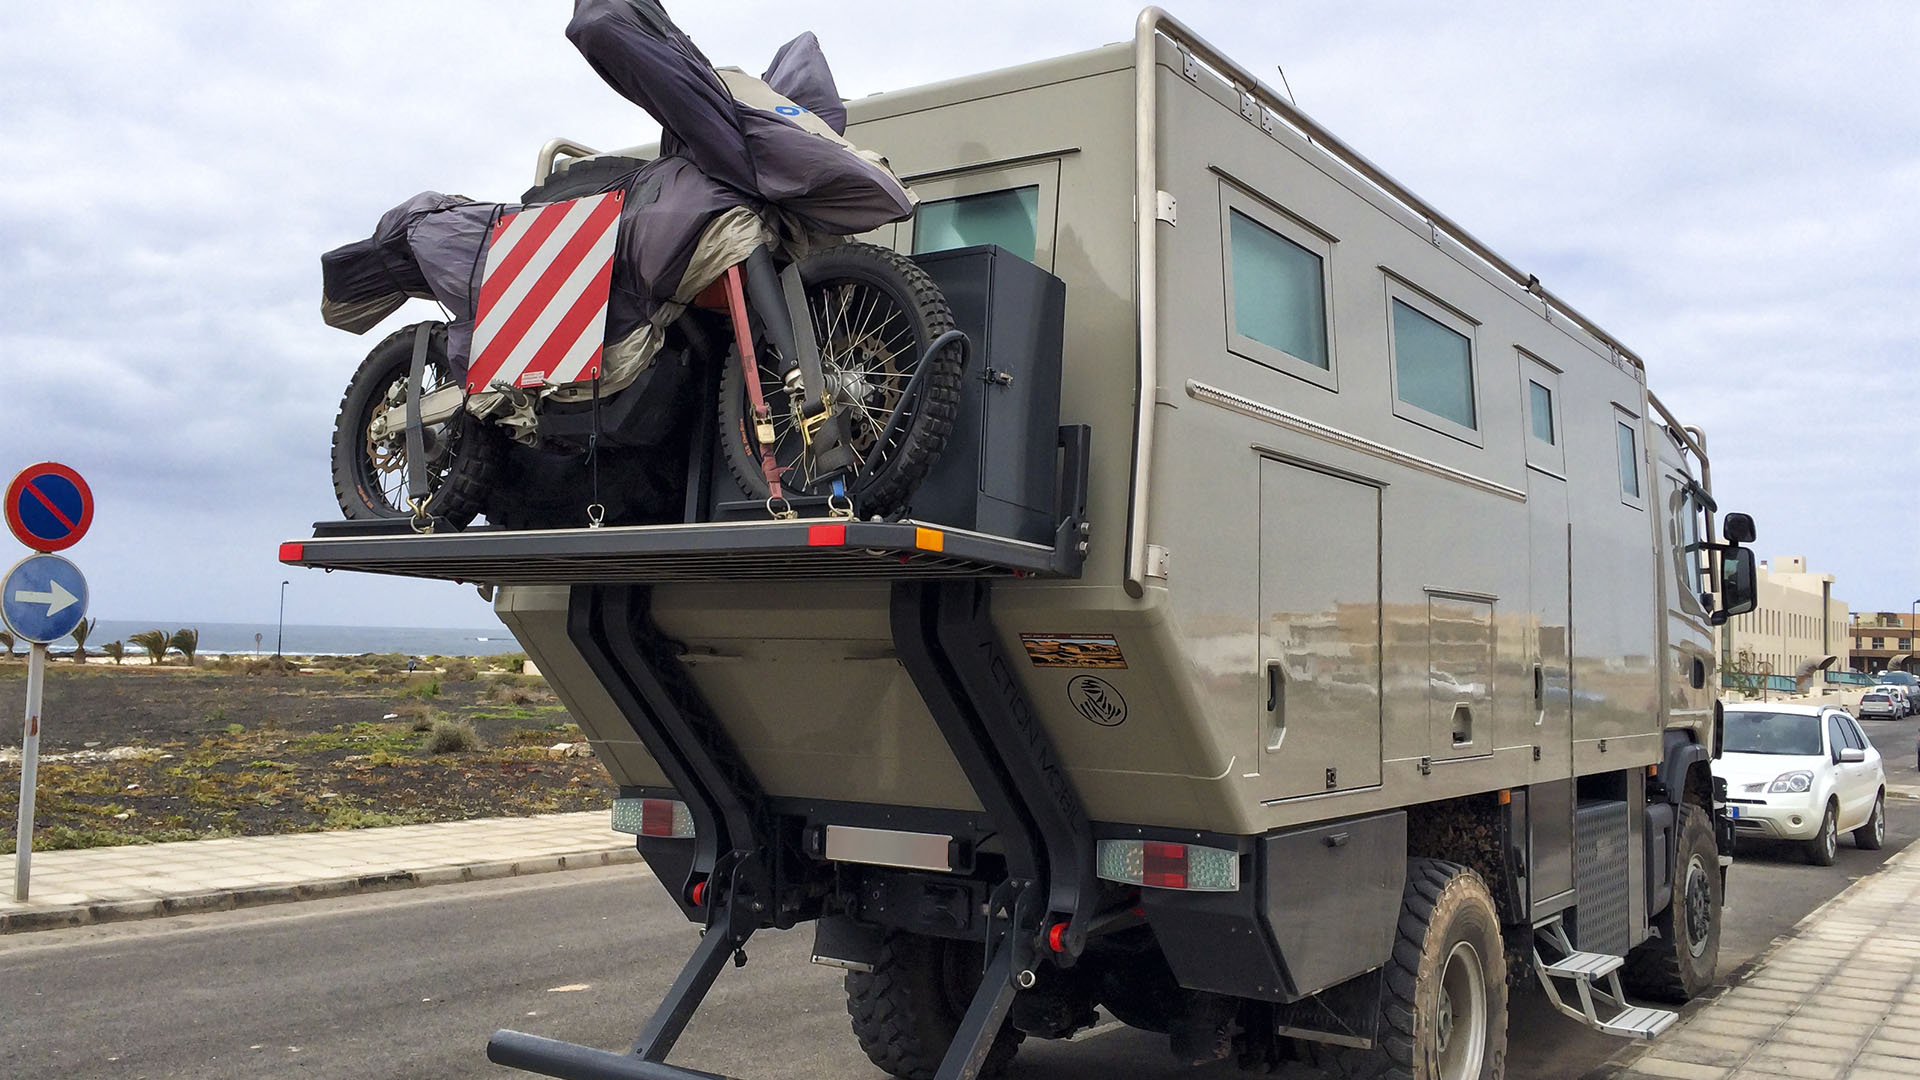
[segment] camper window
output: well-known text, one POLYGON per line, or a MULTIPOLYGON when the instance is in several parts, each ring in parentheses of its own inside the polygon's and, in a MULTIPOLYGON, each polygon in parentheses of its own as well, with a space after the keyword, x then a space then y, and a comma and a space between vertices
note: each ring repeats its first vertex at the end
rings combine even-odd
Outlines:
POLYGON ((994 244, 1031 262, 1036 256, 1039 215, 1039 186, 1025 186, 1018 188, 921 203, 916 212, 913 249, 916 254, 984 244, 994 244))
POLYGON ((1636 437, 1634 428, 1624 421, 1617 421, 1616 429, 1620 482, 1623 499, 1633 505, 1638 505, 1641 498, 1641 489, 1638 471, 1638 457, 1636 449, 1636 437))
POLYGON ((1338 390, 1329 331, 1328 261, 1332 250, 1328 239, 1239 189, 1222 184, 1222 249, 1225 255, 1225 315, 1229 350, 1237 355, 1332 390, 1338 390))
POLYGON ((1437 305, 1422 304, 1407 290, 1393 289, 1391 299, 1391 346, 1396 415, 1480 446, 1477 399, 1471 325, 1442 313, 1437 305))
POLYGON ((1532 434, 1534 438, 1548 445, 1556 445, 1556 440, 1552 412, 1552 395, 1550 390, 1539 383, 1529 380, 1529 406, 1532 434))

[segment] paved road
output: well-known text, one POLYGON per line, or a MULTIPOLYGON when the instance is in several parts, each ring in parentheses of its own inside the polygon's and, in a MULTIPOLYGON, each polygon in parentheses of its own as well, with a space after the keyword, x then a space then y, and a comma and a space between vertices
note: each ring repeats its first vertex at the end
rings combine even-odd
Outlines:
MULTIPOLYGON (((516 1075, 484 1062, 484 1039, 498 1025, 606 1047, 624 1046, 694 944, 694 933, 670 908, 641 867, 625 866, 242 911, 0 937, 0 1059, 10 1080, 194 1077, 460 1078, 516 1075)), ((806 963, 810 938, 804 931, 755 939, 749 968, 726 973, 674 1059, 735 1076, 878 1079, 849 1034, 835 972, 806 963)), ((1791 851, 1746 851, 1732 874, 1722 959, 1723 974, 1751 960, 1779 933, 1920 834, 1920 800, 1890 803, 1890 844, 1879 854, 1843 848, 1834 868, 1808 867, 1791 851)), ((1172 1067, 1160 1036, 1111 1028, 1069 1044, 1031 1042, 1022 1051, 1016 1077, 1085 1080, 1114 1076, 1209 1079, 1243 1075, 1227 1066, 1187 1072, 1172 1067)), ((1518 1080, 1575 1077, 1595 1067, 1621 1047, 1522 997, 1513 1015, 1511 1076, 1518 1080)), ((1920 784, 1911 759, 1917 720, 1867 726, 1886 754, 1890 782, 1920 784)))

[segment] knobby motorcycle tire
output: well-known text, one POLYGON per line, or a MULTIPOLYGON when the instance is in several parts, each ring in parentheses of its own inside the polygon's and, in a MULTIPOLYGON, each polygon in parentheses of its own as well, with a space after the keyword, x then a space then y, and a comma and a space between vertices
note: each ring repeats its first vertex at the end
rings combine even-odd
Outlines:
MULTIPOLYGON (((917 406, 900 434, 898 450, 852 481, 849 493, 862 516, 888 516, 902 508, 938 458, 950 434, 958 410, 963 351, 952 344, 927 359, 917 406)), ((886 292, 911 322, 916 354, 954 326, 952 312, 942 292, 922 268, 898 252, 871 244, 850 242, 816 252, 799 261, 800 277, 809 299, 826 285, 849 280, 886 292)), ((744 375, 737 355, 730 349, 724 360, 717 405, 723 458, 732 476, 751 498, 766 499, 770 494, 749 417, 744 375)), ((803 494, 825 494, 797 488, 803 494)))
MULTIPOLYGON (((443 381, 452 377, 446 349, 446 324, 437 321, 403 327, 374 346, 353 376, 343 396, 332 439, 331 458, 334 487, 340 507, 349 520, 397 519, 413 516, 408 507, 392 505, 382 493, 365 450, 369 425, 393 380, 408 378, 416 333, 421 324, 431 328, 426 363, 443 381)), ((498 431, 463 410, 446 425, 454 444, 444 467, 433 472, 427 510, 452 528, 464 528, 482 509, 501 456, 501 439, 498 431)))

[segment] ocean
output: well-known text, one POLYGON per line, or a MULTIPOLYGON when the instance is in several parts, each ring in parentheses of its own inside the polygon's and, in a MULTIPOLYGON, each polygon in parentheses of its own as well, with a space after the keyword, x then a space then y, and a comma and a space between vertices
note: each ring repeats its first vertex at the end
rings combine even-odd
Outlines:
MULTIPOLYGON (((521 651, 519 645, 503 625, 490 628, 407 628, 286 624, 283 652, 293 655, 396 653, 411 655, 482 656, 521 651)), ((88 652, 97 654, 100 646, 154 628, 171 633, 184 627, 199 630, 198 654, 207 655, 226 653, 271 655, 275 650, 276 624, 198 622, 174 624, 101 619, 88 639, 88 652)), ((70 638, 52 647, 57 653, 71 650, 70 638)), ((129 644, 128 655, 143 658, 145 653, 129 644)))

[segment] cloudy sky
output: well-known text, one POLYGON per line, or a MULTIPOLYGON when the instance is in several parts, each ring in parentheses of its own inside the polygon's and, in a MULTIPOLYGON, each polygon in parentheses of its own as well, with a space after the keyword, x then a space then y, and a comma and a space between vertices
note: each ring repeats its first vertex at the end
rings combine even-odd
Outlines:
MULTIPOLYGON (((336 515, 326 447, 342 387, 370 343, 327 328, 318 320, 318 253, 366 234, 381 211, 422 188, 510 200, 528 185, 537 147, 555 134, 610 148, 651 138, 648 120, 604 87, 563 38, 566 0, 280 0, 262 4, 75 0, 0 8, 0 235, 0 473, 49 457, 89 476, 100 504, 91 536, 70 552, 91 577, 96 615, 167 621, 272 621, 281 578, 289 577, 288 622, 486 626, 492 615, 469 588, 282 570, 274 545, 336 515)), ((1709 430, 1720 503, 1756 514, 1762 557, 1805 554, 1856 610, 1905 608, 1920 592, 1914 538, 1920 515, 1916 294, 1920 289, 1920 4, 1194 2, 1171 10, 1256 72, 1283 66, 1301 107, 1647 357, 1651 385, 1682 418, 1709 430)), ((1103 0, 973 0, 956 6, 851 0, 817 5, 718 0, 669 6, 713 60, 758 71, 783 39, 816 30, 850 98, 1128 39, 1137 7, 1103 0)))

